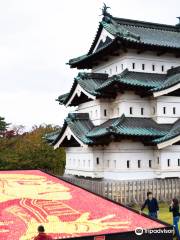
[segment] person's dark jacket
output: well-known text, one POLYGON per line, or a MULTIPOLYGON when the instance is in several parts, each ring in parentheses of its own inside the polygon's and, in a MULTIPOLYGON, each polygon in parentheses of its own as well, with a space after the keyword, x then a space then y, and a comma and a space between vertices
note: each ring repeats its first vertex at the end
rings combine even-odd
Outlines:
POLYGON ((169 209, 169 211, 173 213, 173 217, 175 217, 180 216, 179 211, 179 206, 170 206, 169 209))
POLYGON ((159 208, 158 203, 156 198, 152 198, 152 200, 146 199, 144 203, 141 208, 141 211, 143 211, 143 210, 147 205, 149 212, 155 212, 159 211, 159 208))

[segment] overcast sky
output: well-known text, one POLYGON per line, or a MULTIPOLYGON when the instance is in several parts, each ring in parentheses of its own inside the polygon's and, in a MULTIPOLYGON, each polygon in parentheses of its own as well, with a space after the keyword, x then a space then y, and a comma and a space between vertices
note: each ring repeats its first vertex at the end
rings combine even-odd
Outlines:
POLYGON ((101 19, 101 9, 103 1, 111 8, 110 13, 115 16, 127 18, 171 24, 175 24, 179 21, 175 18, 180 15, 180 0, 119 0, 67 0, 0 0, 0 99, 0 116, 4 116, 8 122, 15 124, 23 124, 29 128, 35 124, 48 123, 61 125, 67 113, 64 107, 58 105, 55 99, 60 95, 69 91, 73 81, 73 78, 77 75, 77 71, 69 68, 65 63, 71 58, 81 55, 87 52, 94 38, 98 27, 98 23, 101 19))

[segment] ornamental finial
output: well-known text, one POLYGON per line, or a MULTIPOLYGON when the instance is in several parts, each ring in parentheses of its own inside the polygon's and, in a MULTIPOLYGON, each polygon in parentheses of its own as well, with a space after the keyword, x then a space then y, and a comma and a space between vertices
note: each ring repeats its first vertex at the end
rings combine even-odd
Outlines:
POLYGON ((108 9, 110 9, 110 7, 108 7, 104 2, 103 4, 103 8, 101 9, 102 11, 102 15, 105 16, 109 16, 109 14, 107 10, 108 9))

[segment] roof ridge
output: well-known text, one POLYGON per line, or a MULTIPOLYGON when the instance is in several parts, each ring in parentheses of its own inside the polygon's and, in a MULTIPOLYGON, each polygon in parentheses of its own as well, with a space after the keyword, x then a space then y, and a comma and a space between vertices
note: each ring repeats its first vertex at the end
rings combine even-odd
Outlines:
POLYGON ((86 72, 79 72, 76 78, 74 79, 79 79, 79 78, 83 80, 86 79, 90 78, 91 80, 91 78, 96 79, 101 79, 99 80, 106 79, 108 78, 108 74, 106 73, 100 73, 86 72))
MULTIPOLYGON (((145 21, 133 19, 113 17, 113 21, 114 20, 118 22, 118 21, 125 25, 129 25, 134 26, 148 28, 157 29, 161 30, 170 31, 180 32, 180 29, 175 25, 166 24, 154 22, 145 21)), ((118 24, 120 24, 119 22, 118 24)))

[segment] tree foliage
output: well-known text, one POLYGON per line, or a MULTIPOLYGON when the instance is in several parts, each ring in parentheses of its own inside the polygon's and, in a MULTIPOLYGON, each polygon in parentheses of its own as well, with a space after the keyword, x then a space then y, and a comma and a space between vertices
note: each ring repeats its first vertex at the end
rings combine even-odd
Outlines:
POLYGON ((4 118, 0 116, 0 135, 3 135, 4 133, 7 129, 8 123, 6 123, 4 118))
POLYGON ((43 138, 45 134, 50 132, 57 131, 57 128, 50 125, 34 126, 30 132, 19 135, 19 131, 13 130, 14 136, 1 138, 0 141, 0 169, 43 169, 52 172, 56 174, 63 174, 65 163, 65 153, 64 149, 60 148, 56 150, 46 142, 43 138))

